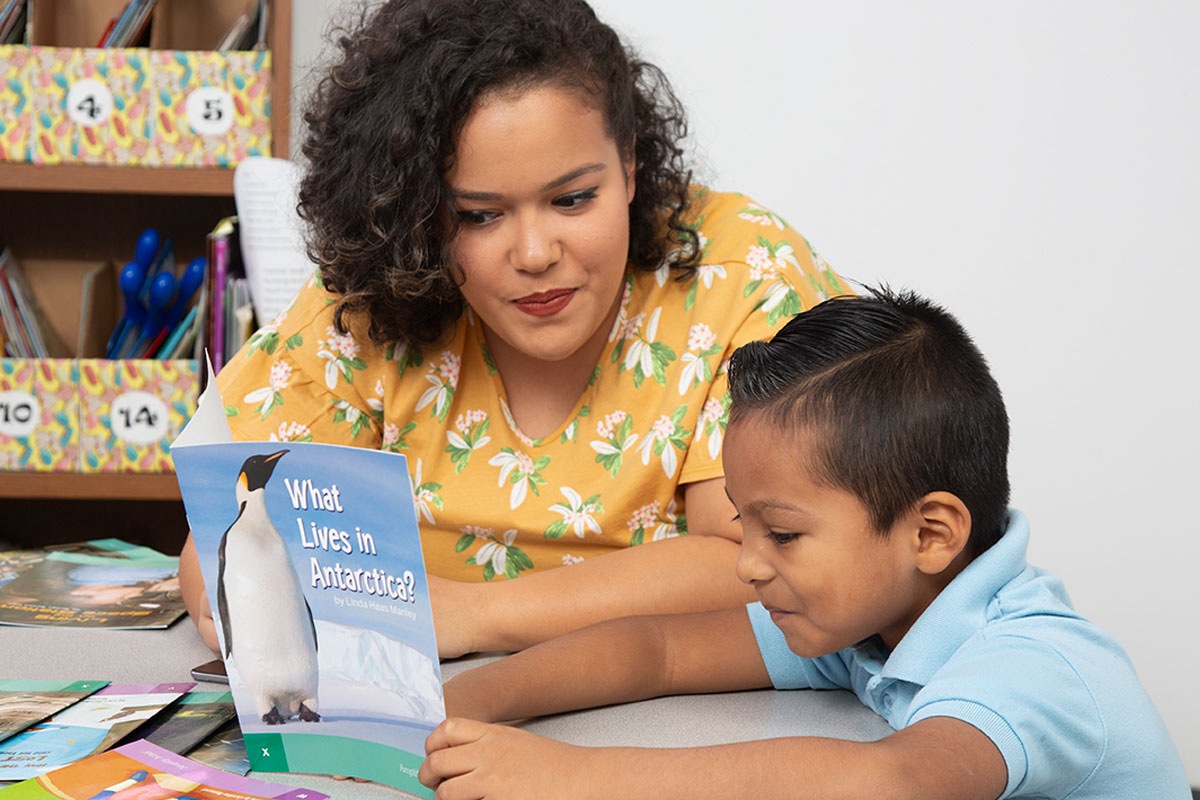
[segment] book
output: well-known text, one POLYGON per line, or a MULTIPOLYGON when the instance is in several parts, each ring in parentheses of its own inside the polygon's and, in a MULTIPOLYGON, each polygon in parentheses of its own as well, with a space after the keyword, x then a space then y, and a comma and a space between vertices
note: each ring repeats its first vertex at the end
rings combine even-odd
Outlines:
POLYGON ((188 758, 218 769, 244 776, 250 771, 250 764, 241 730, 235 718, 220 728, 201 744, 186 754, 188 758))
POLYGON ((229 691, 191 690, 144 724, 128 734, 119 744, 123 744, 142 739, 175 753, 184 755, 201 744, 223 726, 235 718, 235 712, 232 695, 229 691))
POLYGON ((207 284, 210 289, 208 297, 209 309, 206 341, 211 350, 211 357, 215 370, 219 371, 224 363, 226 354, 225 343, 225 289, 230 278, 238 274, 240 267, 233 262, 236 251, 237 217, 228 217, 221 220, 208 236, 208 261, 211 266, 207 284))
POLYGON ((117 538, 106 538, 79 542, 49 545, 38 548, 0 551, 0 586, 6 584, 34 565, 43 561, 53 552, 67 552, 100 556, 118 559, 159 558, 163 555, 151 548, 129 543, 117 538))
POLYGON ((108 685, 109 681, 0 680, 0 740, 6 739, 49 717, 108 685))
POLYGON ((248 754, 253 770, 338 774, 369 779, 429 797, 415 776, 423 758, 424 740, 444 717, 440 670, 418 528, 407 464, 402 454, 306 442, 232 442, 218 387, 211 376, 191 421, 172 445, 172 456, 248 754))
POLYGON ((167 627, 186 612, 178 582, 178 559, 145 548, 135 551, 125 551, 116 557, 58 550, 20 565, 19 571, 0 584, 0 625, 48 627, 126 629, 159 629, 167 627))
POLYGON ((233 775, 173 753, 148 742, 137 741, 51 771, 0 790, 4 800, 61 800, 66 797, 87 800, 164 800, 170 798, 222 798, 226 800, 261 800, 269 798, 281 800, 328 800, 328 795, 301 787, 283 785, 233 775))
POLYGON ((172 684, 136 684, 110 685, 92 694, 41 723, 0 743, 0 780, 22 780, 38 776, 107 749, 195 685, 191 683, 172 684))

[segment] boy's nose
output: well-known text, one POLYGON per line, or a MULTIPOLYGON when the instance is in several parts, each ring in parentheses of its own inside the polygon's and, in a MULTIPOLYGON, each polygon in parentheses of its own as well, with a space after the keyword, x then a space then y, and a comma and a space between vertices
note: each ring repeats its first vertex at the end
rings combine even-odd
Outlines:
POLYGON ((735 567, 737 576, 741 581, 749 585, 765 582, 775 574, 769 564, 758 551, 749 534, 745 534, 740 548, 735 567))

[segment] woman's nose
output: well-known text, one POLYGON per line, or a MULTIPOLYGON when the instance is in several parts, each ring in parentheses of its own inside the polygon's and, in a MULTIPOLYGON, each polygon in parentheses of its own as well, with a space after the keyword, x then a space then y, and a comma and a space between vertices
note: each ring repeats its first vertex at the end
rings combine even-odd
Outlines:
POLYGON ((554 226, 535 213, 517 219, 516 236, 512 248, 511 259, 514 267, 522 272, 539 273, 551 267, 560 260, 562 253, 562 246, 554 226))

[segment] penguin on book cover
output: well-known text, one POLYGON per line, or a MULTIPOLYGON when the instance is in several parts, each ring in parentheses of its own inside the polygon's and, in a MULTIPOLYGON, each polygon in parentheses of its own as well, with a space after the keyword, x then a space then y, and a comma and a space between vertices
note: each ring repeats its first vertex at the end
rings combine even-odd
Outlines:
POLYGON ((258 716, 269 725, 282 724, 295 715, 305 722, 318 722, 318 673, 316 628, 283 537, 271 521, 265 501, 265 488, 281 457, 289 451, 283 450, 271 454, 252 456, 244 461, 235 486, 239 514, 223 535, 219 547, 217 599, 226 659, 232 656, 242 680, 254 699, 258 716))

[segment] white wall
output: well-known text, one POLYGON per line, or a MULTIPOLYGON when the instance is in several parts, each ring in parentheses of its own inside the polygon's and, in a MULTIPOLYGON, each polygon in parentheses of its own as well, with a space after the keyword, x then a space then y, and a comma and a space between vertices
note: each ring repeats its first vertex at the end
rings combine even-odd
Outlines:
MULTIPOLYGON (((1122 641, 1177 741, 1193 784, 1200 785, 1200 692, 1193 674, 1200 659, 1200 598, 1197 593, 1200 430, 1198 416, 1200 233, 1200 4, 1187 0, 850 1, 785 3, 778 0, 592 0, 599 13, 670 75, 689 109, 703 176, 716 187, 743 191, 785 216, 843 275, 917 290, 949 306, 974 334, 1005 392, 1014 431, 1010 464, 1015 502, 1033 523, 1032 561, 1063 575, 1078 607, 1122 641)), ((332 0, 296 0, 296 61, 311 63, 327 19, 341 4, 332 0)))

